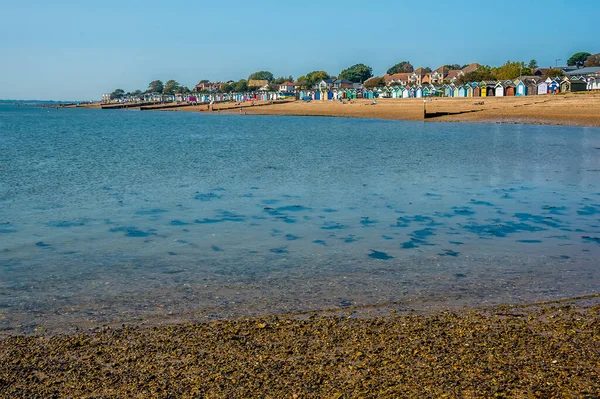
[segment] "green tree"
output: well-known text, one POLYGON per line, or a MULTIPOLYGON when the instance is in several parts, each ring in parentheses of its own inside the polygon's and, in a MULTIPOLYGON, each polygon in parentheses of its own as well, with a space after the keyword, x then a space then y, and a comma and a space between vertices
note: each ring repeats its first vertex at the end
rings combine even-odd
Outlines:
POLYGON ((248 83, 246 80, 242 79, 241 78, 234 86, 234 91, 237 92, 244 92, 248 91, 248 83))
POLYGON ((223 93, 227 93, 235 91, 235 87, 234 84, 228 83, 224 83, 226 84, 221 85, 220 90, 223 93))
POLYGON ((414 69, 410 62, 406 61, 402 61, 402 62, 396 64, 389 68, 386 73, 392 75, 390 74, 403 73, 410 73, 414 71, 414 69))
POLYGON ((163 88, 163 93, 166 94, 172 95, 179 91, 180 86, 178 82, 174 80, 168 80, 165 84, 163 88))
POLYGON ((531 59, 527 66, 531 70, 538 68, 538 64, 536 60, 535 59, 531 59))
POLYGON ((142 91, 138 89, 131 93, 132 96, 136 97, 140 97, 142 95, 142 91))
POLYGON ((523 75, 531 75, 532 73, 530 69, 526 66, 524 62, 512 62, 509 60, 503 65, 492 70, 497 79, 504 80, 512 80, 517 78, 523 75))
POLYGON ((448 64, 443 67, 446 68, 450 70, 458 70, 462 69, 461 65, 457 64, 448 64))
POLYGON ((345 69, 339 74, 338 78, 347 80, 356 83, 361 83, 365 81, 373 76, 372 68, 364 64, 357 64, 345 69))
POLYGON ((199 84, 200 82, 200 84, 204 83, 208 83, 211 82, 207 79, 202 79, 204 80, 200 80, 199 84))
POLYGON ((248 80, 266 80, 270 82, 274 80, 274 77, 272 73, 268 71, 259 71, 251 74, 248 78, 248 80))
POLYGON ((585 63, 584 61, 584 66, 587 67, 589 67, 600 66, 600 53, 596 53, 598 54, 591 55, 587 57, 585 63))
POLYGON ((578 52, 574 54, 567 60, 567 65, 570 66, 576 66, 578 67, 583 66, 586 60, 591 54, 586 52, 578 52))
POLYGON ((125 93, 126 92, 122 89, 116 89, 110 94, 110 98, 113 99, 119 99, 124 97, 125 93))
POLYGON ((481 66, 476 70, 471 72, 460 76, 457 81, 461 84, 491 80, 497 80, 497 77, 489 66, 481 66))
POLYGON ((164 86, 162 81, 160 80, 156 80, 151 82, 150 81, 148 88, 148 92, 153 93, 162 93, 164 86))
POLYGON ((364 86, 368 88, 380 87, 385 86, 385 81, 383 77, 372 77, 364 82, 364 86))

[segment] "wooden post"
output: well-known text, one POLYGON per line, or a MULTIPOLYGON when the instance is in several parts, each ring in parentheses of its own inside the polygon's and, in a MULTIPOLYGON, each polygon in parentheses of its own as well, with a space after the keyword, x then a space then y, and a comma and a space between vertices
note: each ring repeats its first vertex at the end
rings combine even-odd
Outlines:
POLYGON ((427 117, 426 104, 427 103, 426 99, 423 100, 424 104, 424 121, 427 117))

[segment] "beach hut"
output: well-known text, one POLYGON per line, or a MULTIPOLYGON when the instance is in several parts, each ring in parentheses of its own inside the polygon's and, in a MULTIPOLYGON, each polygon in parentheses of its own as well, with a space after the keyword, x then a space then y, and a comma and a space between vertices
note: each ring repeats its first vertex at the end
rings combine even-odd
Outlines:
POLYGON ((423 91, 422 86, 421 88, 420 86, 416 88, 415 93, 415 98, 422 98, 423 96, 423 91))
POLYGON ((538 95, 547 94, 548 92, 548 83, 545 81, 540 81, 537 85, 537 93, 538 95))
POLYGON ((473 86, 472 86, 469 84, 465 84, 466 96, 469 97, 473 97, 473 86))
POLYGON ((521 80, 517 80, 516 83, 516 91, 515 95, 518 96, 526 96, 527 94, 527 87, 523 81, 521 80))
POLYGON ((513 81, 508 80, 504 82, 504 96, 515 96, 515 92, 516 86, 513 81))
POLYGON ((473 89, 473 97, 481 97, 481 88, 479 84, 480 83, 473 82, 471 85, 473 89))
POLYGON ((423 88, 422 93, 423 97, 427 97, 431 96, 430 89, 430 88, 431 87, 427 86, 423 88))
POLYGON ((541 79, 537 78, 528 78, 523 80, 526 87, 526 95, 536 95, 537 93, 537 85, 541 79))
POLYGON ((457 97, 467 97, 467 93, 466 90, 467 90, 465 86, 460 86, 458 89, 458 93, 457 97))
POLYGON ((453 90, 453 97, 459 97, 459 88, 457 85, 456 87, 454 83, 452 83, 451 86, 453 90))
POLYGON ((402 98, 409 98, 410 94, 409 87, 407 86, 403 88, 402 93, 402 98))
POLYGON ((549 83, 547 87, 548 89, 548 93, 551 94, 555 94, 560 93, 560 83, 555 80, 552 80, 551 83, 549 83))
POLYGON ((503 97, 505 94, 504 83, 500 81, 498 81, 495 86, 494 88, 495 90, 495 96, 498 97, 503 97))
POLYGON ((401 91, 399 87, 395 85, 392 91, 392 98, 400 98, 401 96, 401 91))
POLYGON ((447 97, 452 97, 453 95, 453 90, 450 85, 446 84, 444 86, 444 96, 447 97))

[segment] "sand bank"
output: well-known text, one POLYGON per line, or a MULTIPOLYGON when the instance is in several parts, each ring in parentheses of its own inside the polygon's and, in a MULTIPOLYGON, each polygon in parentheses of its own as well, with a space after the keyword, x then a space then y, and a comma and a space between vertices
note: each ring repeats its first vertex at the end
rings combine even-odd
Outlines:
MULTIPOLYGON (((243 112, 250 115, 332 116, 342 117, 375 118, 398 120, 423 120, 424 104, 429 115, 440 113, 460 113, 455 115, 446 115, 428 119, 428 121, 452 121, 496 123, 550 124, 600 127, 600 93, 583 93, 581 94, 549 95, 520 97, 454 98, 435 98, 424 103, 423 99, 378 99, 376 105, 371 105, 372 100, 355 100, 351 102, 326 101, 294 102, 257 107, 253 107, 248 103, 243 103, 243 112)), ((194 107, 174 108, 173 111, 207 112, 207 104, 194 107)), ((215 112, 232 104, 215 104, 215 112)), ((239 113, 239 109, 221 112, 239 113)))
POLYGON ((15 398, 35 397, 212 398, 256 397, 275 398, 318 398, 517 397, 545 398, 558 397, 597 398, 600 392, 600 302, 597 294, 583 299, 525 306, 503 306, 492 309, 437 313, 417 316, 355 317, 351 308, 335 316, 322 314, 273 317, 147 328, 125 327, 74 335, 13 337, 0 340, 0 396, 15 398))

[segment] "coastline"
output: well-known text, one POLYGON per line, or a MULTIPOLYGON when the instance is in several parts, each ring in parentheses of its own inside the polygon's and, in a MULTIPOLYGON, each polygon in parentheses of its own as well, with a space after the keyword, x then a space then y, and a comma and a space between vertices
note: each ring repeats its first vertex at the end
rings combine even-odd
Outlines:
MULTIPOLYGON (((315 101, 307 102, 297 101, 281 104, 268 105, 258 102, 262 106, 257 107, 247 103, 243 104, 242 111, 247 115, 310 116, 324 116, 358 118, 374 118, 378 119, 424 121, 424 105, 429 116, 439 114, 435 117, 428 117, 425 121, 442 122, 465 122, 521 124, 556 125, 591 127, 600 127, 600 93, 593 92, 581 94, 548 95, 517 97, 433 98, 425 103, 422 99, 377 99, 376 104, 372 105, 372 100, 355 100, 343 103, 336 101, 315 101)), ((232 103, 215 104, 213 111, 207 111, 207 104, 160 110, 172 112, 197 112, 239 114, 239 108, 231 109, 232 103)))
POLYGON ((301 315, 287 315, 237 319, 205 323, 184 323, 171 326, 106 328, 81 334, 50 336, 16 336, 0 340, 0 376, 4 393, 12 398, 38 396, 79 397, 252 397, 268 395, 272 397, 461 397, 556 397, 560 396, 595 397, 600 393, 600 376, 597 366, 600 361, 600 293, 588 296, 534 304, 503 306, 419 315, 397 315, 393 309, 385 316, 358 316, 350 309, 342 309, 336 314, 312 312, 301 315))

